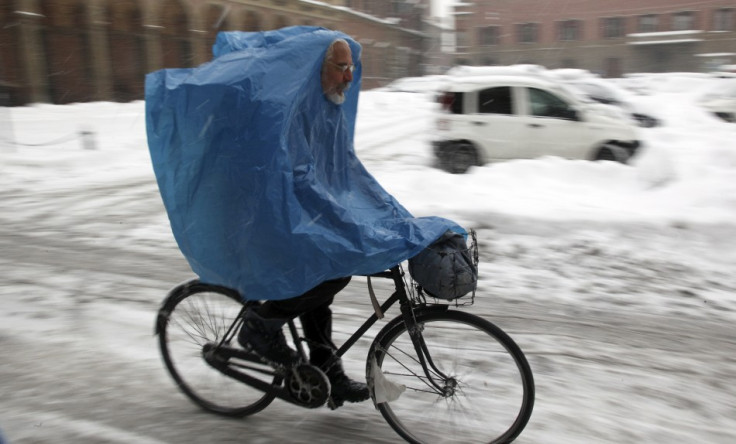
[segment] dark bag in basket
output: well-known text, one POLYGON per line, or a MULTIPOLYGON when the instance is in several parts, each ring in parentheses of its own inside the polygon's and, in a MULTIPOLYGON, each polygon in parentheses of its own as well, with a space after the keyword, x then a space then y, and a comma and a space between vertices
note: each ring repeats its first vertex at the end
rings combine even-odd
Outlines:
POLYGON ((431 296, 442 299, 453 300, 475 291, 477 284, 477 263, 468 247, 464 236, 448 230, 440 238, 417 255, 409 260, 409 271, 413 279, 431 296))

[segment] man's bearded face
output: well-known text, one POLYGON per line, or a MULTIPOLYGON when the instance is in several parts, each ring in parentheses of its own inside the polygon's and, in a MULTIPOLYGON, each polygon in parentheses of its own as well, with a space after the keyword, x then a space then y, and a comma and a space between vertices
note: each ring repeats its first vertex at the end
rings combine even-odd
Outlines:
POLYGON ((325 61, 325 66, 322 72, 322 86, 325 96, 331 101, 336 104, 342 104, 345 100, 345 91, 347 91, 353 79, 352 71, 354 66, 352 62, 352 57, 350 47, 344 42, 339 41, 335 43, 331 57, 325 61))

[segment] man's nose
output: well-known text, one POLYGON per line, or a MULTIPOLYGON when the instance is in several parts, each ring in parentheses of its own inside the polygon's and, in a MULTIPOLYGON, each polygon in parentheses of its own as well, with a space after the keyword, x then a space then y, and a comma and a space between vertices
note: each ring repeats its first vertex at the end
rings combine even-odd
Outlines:
POLYGON ((352 82, 353 78, 353 75, 351 70, 350 69, 346 69, 343 73, 343 78, 344 82, 352 82))

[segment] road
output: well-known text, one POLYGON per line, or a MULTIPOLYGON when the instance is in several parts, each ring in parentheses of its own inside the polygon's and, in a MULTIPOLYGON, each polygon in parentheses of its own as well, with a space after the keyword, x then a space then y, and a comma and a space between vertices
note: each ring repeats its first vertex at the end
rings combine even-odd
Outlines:
MULTIPOLYGON (((161 365, 153 331, 154 314, 160 301, 171 286, 191 276, 188 267, 172 245, 162 246, 161 252, 79 241, 76 229, 59 228, 51 235, 22 235, 15 226, 0 228, 0 269, 4 282, 0 290, 2 309, 0 335, 3 357, 0 363, 0 426, 11 443, 153 443, 246 442, 250 443, 401 442, 370 404, 349 405, 336 411, 302 409, 277 401, 255 417, 240 420, 226 419, 202 412, 179 393, 161 365)), ((535 413, 517 443, 664 442, 731 443, 736 439, 736 390, 731 383, 736 370, 736 341, 732 324, 720 318, 689 319, 676 313, 652 314, 635 310, 604 310, 552 300, 521 300, 508 297, 491 298, 481 290, 473 307, 465 307, 506 329, 528 355, 536 377, 537 395, 535 413)), ((335 304, 336 341, 340 342, 357 323, 354 319, 370 314, 363 281, 355 280, 335 304)), ((345 358, 349 373, 359 377, 369 342, 365 338, 345 358)))

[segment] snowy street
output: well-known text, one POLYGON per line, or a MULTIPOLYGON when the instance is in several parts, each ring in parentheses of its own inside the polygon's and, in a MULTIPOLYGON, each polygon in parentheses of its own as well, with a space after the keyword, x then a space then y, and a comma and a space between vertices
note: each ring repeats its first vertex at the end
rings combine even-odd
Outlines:
MULTIPOLYGON (((736 199, 736 127, 679 104, 660 107, 667 126, 644 131, 650 152, 632 166, 552 159, 526 160, 475 168, 467 175, 453 176, 432 168, 428 145, 431 103, 422 94, 363 93, 355 144, 359 156, 383 186, 416 215, 441 214, 478 230, 481 250, 480 285, 474 306, 460 308, 482 316, 506 330, 526 353, 534 373, 537 392, 533 417, 516 442, 521 444, 662 443, 670 442, 728 444, 736 441, 736 329, 736 199)), ((202 442, 377 443, 402 442, 370 403, 306 411, 277 400, 258 415, 241 420, 225 419, 201 411, 180 393, 164 368, 153 331, 156 309, 170 288, 193 276, 171 236, 146 149, 142 102, 127 104, 104 103, 13 109, 14 139, 29 144, 59 139, 80 128, 95 130, 96 150, 82 150, 79 139, 52 146, 0 147, 0 345, 0 430, 9 443, 198 443, 202 442)), ((336 342, 341 343, 371 312, 364 281, 356 278, 334 303, 336 342)), ((344 358, 349 375, 364 378, 365 354, 382 320, 344 358)), ((688 97, 667 91, 651 101, 687 101, 688 97)))
MULTIPOLYGON (((1 410, 3 429, 13 442, 142 442, 241 442, 328 442, 339 436, 339 442, 400 442, 370 404, 351 405, 334 412, 324 408, 311 412, 276 401, 265 412, 245 420, 227 420, 200 411, 179 393, 161 365, 152 331, 157 296, 162 298, 171 282, 188 278, 186 266, 176 255, 156 254, 79 244, 71 232, 60 232, 52 241, 10 233, 4 229, 0 238, 3 251, 15 251, 10 260, 3 258, 3 325, 0 335, 5 358, 0 368, 3 396, 1 410)), ((535 372, 538 402, 529 426, 517 442, 694 442, 725 443, 733 440, 735 390, 729 381, 736 370, 736 348, 732 324, 716 316, 648 315, 633 307, 622 306, 615 310, 588 309, 578 304, 524 300, 513 296, 497 298, 482 290, 475 306, 468 308, 505 328, 525 350, 535 372)), ((355 282, 336 305, 337 327, 344 335, 356 314, 366 317, 370 312, 363 283, 355 282)), ((367 342, 347 354, 351 374, 361 375, 367 342)))

